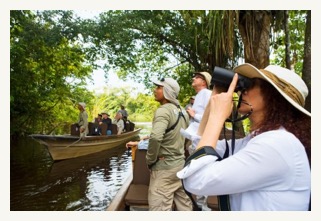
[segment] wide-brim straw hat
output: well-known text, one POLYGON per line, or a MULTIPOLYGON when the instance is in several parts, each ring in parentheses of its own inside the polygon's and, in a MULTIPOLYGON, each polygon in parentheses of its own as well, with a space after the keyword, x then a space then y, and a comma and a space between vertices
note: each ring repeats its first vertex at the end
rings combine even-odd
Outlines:
POLYGON ((210 74, 207 72, 196 72, 193 74, 198 74, 203 76, 204 77, 207 84, 207 88, 210 88, 211 82, 212 77, 211 74, 210 74))
POLYGON ((303 113, 311 117, 311 113, 307 111, 304 107, 306 98, 309 92, 307 86, 299 75, 289 69, 274 65, 270 65, 263 69, 258 69, 249 63, 245 63, 234 68, 234 72, 242 75, 249 78, 259 78, 267 81, 289 102, 297 109, 303 113))
MULTIPOLYGON (((297 109, 311 118, 311 113, 304 108, 305 100, 308 94, 308 89, 301 77, 294 72, 288 69, 274 65, 270 65, 263 69, 258 69, 251 64, 245 63, 234 68, 234 72, 242 75, 249 78, 259 78, 267 81, 289 102, 297 109)), ((209 117, 210 109, 209 102, 203 114, 202 122, 201 120, 198 131, 198 135, 202 135, 209 117)))

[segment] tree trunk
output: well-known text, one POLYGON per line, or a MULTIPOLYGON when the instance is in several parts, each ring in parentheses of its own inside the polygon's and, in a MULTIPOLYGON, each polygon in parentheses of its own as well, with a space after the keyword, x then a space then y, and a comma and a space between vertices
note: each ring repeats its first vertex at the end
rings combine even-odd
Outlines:
POLYGON ((283 26, 284 24, 285 40, 285 60, 286 68, 291 69, 289 70, 294 69, 291 66, 290 48, 290 37, 288 21, 288 16, 289 18, 288 12, 286 9, 284 12, 284 21, 283 26))
POLYGON ((271 15, 269 11, 240 11, 239 25, 239 30, 241 35, 244 46, 244 55, 246 63, 250 63, 258 68, 264 68, 269 65, 269 59, 270 51, 269 53, 270 40, 269 40, 271 21, 271 15))
POLYGON ((306 109, 311 112, 311 10, 308 10, 307 13, 306 27, 305 36, 304 55, 303 68, 302 73, 302 77, 304 81, 307 85, 309 90, 309 94, 306 99, 305 106, 306 109))

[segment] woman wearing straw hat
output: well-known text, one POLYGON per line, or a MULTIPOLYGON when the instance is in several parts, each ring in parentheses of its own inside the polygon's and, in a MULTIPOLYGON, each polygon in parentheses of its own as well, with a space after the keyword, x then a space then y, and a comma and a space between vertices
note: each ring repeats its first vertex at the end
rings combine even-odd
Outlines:
POLYGON ((176 176, 182 179, 185 189, 193 194, 216 195, 228 195, 230 210, 264 211, 268 210, 289 211, 309 210, 311 186, 310 159, 311 141, 311 114, 303 108, 308 91, 307 87, 301 78, 295 73, 285 68, 273 65, 260 70, 249 64, 243 64, 234 69, 235 74, 227 92, 213 95, 210 100, 209 108, 210 112, 208 118, 205 123, 202 135, 194 138, 199 140, 196 152, 204 151, 209 154, 190 161, 176 176), (237 84, 238 74, 252 79, 252 86, 242 93, 242 99, 238 111, 242 115, 249 113, 250 127, 250 134, 243 138, 235 140, 234 155, 229 150, 229 157, 222 159, 226 148, 225 140, 218 140, 224 122, 230 116, 233 105, 232 99, 234 90, 237 84))

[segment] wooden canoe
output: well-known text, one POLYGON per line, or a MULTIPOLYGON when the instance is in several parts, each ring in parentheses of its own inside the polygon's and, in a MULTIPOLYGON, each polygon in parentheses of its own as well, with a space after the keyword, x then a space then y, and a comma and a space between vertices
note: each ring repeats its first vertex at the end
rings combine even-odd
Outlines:
MULTIPOLYGON (((144 174, 148 176, 144 170, 147 166, 141 164, 144 162, 144 158, 139 157, 136 162, 136 154, 138 153, 137 146, 133 146, 131 151, 133 163, 133 171, 128 177, 123 184, 106 209, 106 211, 131 211, 130 206, 126 205, 126 197, 129 191, 131 184, 135 183, 147 185, 146 180, 140 183, 134 180, 134 176, 141 176, 144 174)), ((209 210, 214 211, 219 211, 219 208, 217 196, 208 196, 207 201, 207 205, 209 210)), ((220 134, 220 139, 231 139, 232 135, 232 131, 228 130, 226 132, 222 131, 221 136, 220 134)), ((133 211, 141 210, 148 211, 148 205, 139 205, 137 204, 132 207, 134 207, 133 211)), ((236 139, 244 137, 243 133, 237 131, 235 134, 236 139)), ((147 196, 143 197, 144 193, 136 195, 140 198, 145 198, 145 201, 147 196)), ((196 199, 193 194, 194 200, 196 199)))
MULTIPOLYGON (((143 179, 145 183, 148 181, 149 184, 149 172, 146 165, 145 166, 145 161, 146 149, 144 154, 140 153, 139 155, 138 153, 138 158, 136 158, 136 154, 138 150, 136 146, 131 147, 131 148, 133 167, 132 173, 129 174, 129 175, 108 206, 106 210, 109 211, 128 211, 130 210, 130 206, 126 205, 126 197, 132 184, 137 184, 137 176, 135 181, 134 176, 138 174, 140 174, 138 176, 147 176, 143 179)), ((148 205, 146 204, 144 205, 135 205, 136 211, 137 209, 144 210, 148 210, 148 205)), ((140 195, 142 194, 137 193, 140 197, 147 198, 146 195, 146 189, 144 194, 140 195), (145 197, 141 196, 145 195, 145 197)))
POLYGON ((132 131, 126 132, 119 135, 109 135, 87 136, 80 138, 79 136, 67 135, 53 135, 33 134, 29 136, 34 139, 40 143, 46 146, 53 160, 56 161, 74 158, 91 154, 110 149, 118 146, 136 138, 140 132, 141 128, 139 128, 132 131))
POLYGON ((108 206, 106 210, 107 211, 128 211, 128 209, 126 209, 125 201, 125 197, 132 182, 133 178, 133 174, 131 172, 130 174, 116 194, 111 202, 108 206))

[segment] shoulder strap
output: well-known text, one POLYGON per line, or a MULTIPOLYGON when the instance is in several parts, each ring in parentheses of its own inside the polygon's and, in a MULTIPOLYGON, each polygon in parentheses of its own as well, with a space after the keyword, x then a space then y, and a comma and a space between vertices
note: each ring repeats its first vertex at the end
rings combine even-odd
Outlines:
POLYGON ((186 119, 183 113, 182 112, 181 108, 178 104, 177 106, 179 109, 179 113, 177 121, 174 123, 176 124, 174 124, 170 127, 165 130, 165 134, 174 129, 177 125, 179 121, 180 117, 183 117, 186 123, 186 119))
MULTIPOLYGON (((193 159, 197 159, 203 156, 208 155, 213 155, 217 157, 218 157, 218 161, 220 161, 225 158, 221 158, 220 156, 213 147, 209 146, 205 146, 200 148, 187 158, 185 163, 184 167, 188 165, 191 161, 193 159)), ((230 211, 230 206, 229 195, 219 195, 218 198, 219 207, 220 211, 230 211)), ((193 205, 195 204, 195 201, 189 192, 185 189, 183 181, 182 180, 183 187, 188 196, 191 198, 193 205)))

